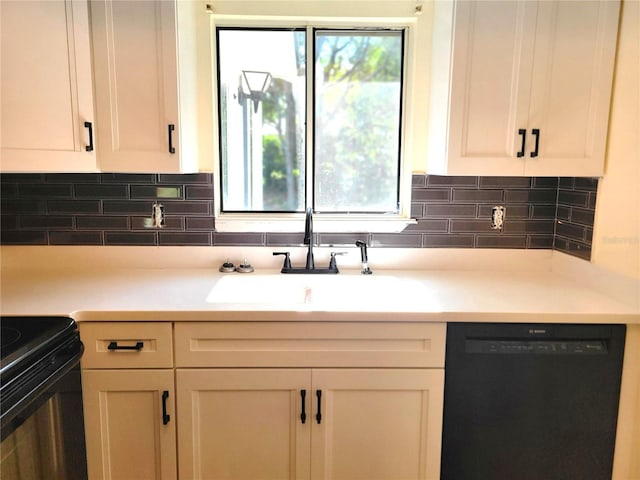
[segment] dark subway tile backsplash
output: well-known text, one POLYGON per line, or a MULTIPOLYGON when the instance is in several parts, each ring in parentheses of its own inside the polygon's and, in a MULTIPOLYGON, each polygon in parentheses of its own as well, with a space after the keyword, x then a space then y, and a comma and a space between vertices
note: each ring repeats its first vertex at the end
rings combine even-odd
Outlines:
POLYGON ((48 245, 48 232, 46 231, 11 230, 3 228, 0 232, 0 243, 5 244, 32 245, 48 245))
POLYGON ((503 190, 491 189, 466 189, 454 188, 452 194, 453 203, 472 203, 474 204, 487 202, 498 203, 504 203, 504 194, 503 190))
POLYGON ((426 176, 425 181, 421 184, 430 187, 438 187, 442 186, 447 187, 460 187, 477 188, 479 177, 459 176, 426 176))
MULTIPOLYGON (((73 198, 73 186, 70 184, 57 184, 19 183, 17 190, 17 196, 20 198, 27 198, 32 199, 41 198, 45 199, 56 198, 73 198)), ((3 175, 3 180, 6 175, 3 175)), ((41 178, 43 177, 39 176, 37 177, 41 178)))
POLYGON ((557 202, 556 224, 553 248, 584 259, 590 259, 598 182, 593 178, 564 177, 559 179, 557 202))
POLYGON ((157 183, 157 175, 153 174, 134 174, 112 173, 104 173, 96 176, 99 182, 104 184, 109 183, 136 184, 153 184, 157 183))
POLYGON ((161 199, 168 198, 179 199, 183 198, 183 187, 180 185, 173 184, 171 185, 165 185, 161 186, 151 185, 131 185, 131 199, 161 199))
POLYGON ((78 230, 128 230, 130 221, 129 217, 123 216, 78 216, 76 219, 76 226, 78 230))
POLYGON ((422 240, 423 247, 428 248, 475 248, 475 239, 474 235, 449 233, 451 234, 444 234, 430 235, 432 234, 423 235, 422 240))
POLYGON ((143 215, 150 215, 151 210, 154 202, 152 200, 142 201, 117 201, 105 200, 102 202, 103 206, 103 211, 105 215, 136 215, 134 214, 143 215))
POLYGON ((206 246, 211 245, 211 232, 175 232, 161 231, 159 234, 159 245, 169 245, 174 246, 195 245, 206 246))
POLYGON ((34 201, 22 199, 2 199, 0 206, 0 214, 4 215, 7 214, 38 214, 45 213, 46 209, 46 203, 43 201, 34 201))
MULTIPOLYGON (((99 174, 4 174, 0 176, 2 200, 0 206, 2 217, 0 243, 32 245, 205 245, 287 246, 302 244, 301 233, 215 232, 213 178, 211 174, 136 174, 103 173, 99 174), (156 200, 165 206, 165 226, 161 229, 149 228, 152 205, 156 200)), ((448 248, 511 248, 556 249, 583 258, 590 258, 598 180, 593 178, 438 176, 415 174, 412 178, 411 214, 418 222, 399 233, 363 233, 359 234, 327 233, 317 234, 316 240, 324 245, 353 244, 357 238, 375 247, 448 248), (505 225, 502 231, 490 229, 492 210, 495 205, 505 206, 505 225)))
POLYGON ((422 247, 422 235, 420 234, 406 233, 406 229, 404 233, 398 234, 374 233, 370 235, 370 245, 373 247, 387 247, 410 248, 418 248, 422 247))
POLYGON ((524 188, 529 189, 532 185, 532 181, 531 177, 479 177, 480 181, 479 184, 480 188, 524 188))
POLYGON ((221 245, 232 246, 236 245, 245 246, 261 246, 265 245, 265 237, 268 235, 264 233, 240 232, 235 233, 233 232, 222 232, 218 233, 213 233, 213 243, 216 245, 221 245))
POLYGON ((88 214, 97 214, 101 213, 101 202, 98 200, 89 200, 85 201, 79 200, 49 200, 47 203, 47 212, 50 214, 73 214, 77 215, 88 214))
POLYGON ((104 232, 104 241, 105 245, 138 245, 145 246, 158 245, 158 235, 156 231, 142 232, 108 232, 104 232))
POLYGON ((527 237, 524 235, 508 235, 503 236, 487 235, 478 235, 476 241, 476 248, 500 248, 523 249, 527 248, 527 237))
POLYGON ((424 216, 427 218, 475 218, 477 210, 477 205, 471 204, 426 204, 424 207, 424 216))
POLYGON ((51 231, 48 236, 50 245, 99 245, 103 244, 103 234, 99 231, 92 232, 88 231, 51 231))
POLYGON ((74 216, 42 215, 23 215, 18 217, 18 224, 20 229, 49 230, 74 229, 74 216))
POLYGON ((109 184, 76 184, 74 187, 74 198, 79 199, 125 199, 130 198, 129 185, 109 184))

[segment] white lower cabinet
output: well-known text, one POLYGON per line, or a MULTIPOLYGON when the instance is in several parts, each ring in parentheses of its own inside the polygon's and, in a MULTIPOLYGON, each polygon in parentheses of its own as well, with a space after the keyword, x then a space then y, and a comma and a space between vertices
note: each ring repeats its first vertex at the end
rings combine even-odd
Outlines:
POLYGON ((439 480, 443 404, 445 325, 392 322, 234 322, 89 322, 79 325, 86 351, 82 361, 83 397, 89 478, 94 479, 273 480, 439 480))
POLYGON ((304 424, 300 421, 301 406, 300 391, 307 391, 310 395, 310 370, 282 369, 178 369, 177 374, 179 460, 179 477, 186 479, 286 479, 309 478, 310 431, 311 414, 304 424))
POLYGON ((174 406, 174 371, 165 369, 152 370, 87 370, 82 373, 86 441, 89 478, 111 480, 136 479, 176 479, 176 453, 174 406))
POLYGON ((405 480, 437 480, 439 476, 444 377, 445 324, 377 323, 220 322, 216 323, 177 323, 175 327, 179 478, 216 480, 220 479, 405 480))
POLYGON ((197 479, 398 479, 439 479, 440 443, 444 371, 437 369, 177 369, 179 467, 180 478, 197 479))
POLYGON ((139 480, 143 479, 172 480, 177 479, 175 392, 173 357, 172 324, 167 322, 80 322, 80 335, 86 349, 81 361, 83 398, 88 474, 90 480, 139 480))
POLYGON ((311 478, 315 480, 362 479, 380 480, 439 479, 444 371, 439 369, 315 369, 311 371, 314 409, 312 422, 311 445, 311 478), (321 393, 320 422, 315 419, 319 391, 321 393))

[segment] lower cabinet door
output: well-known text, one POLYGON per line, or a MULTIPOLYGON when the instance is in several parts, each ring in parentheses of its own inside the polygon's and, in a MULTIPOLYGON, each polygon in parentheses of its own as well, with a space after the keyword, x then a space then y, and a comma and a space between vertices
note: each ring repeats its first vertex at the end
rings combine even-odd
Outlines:
POLYGON ((260 479, 265 480, 308 479, 310 462, 311 409, 310 369, 176 369, 178 415, 179 475, 181 479, 232 480, 260 479))
POLYGON ((312 373, 313 393, 313 419, 311 476, 312 480, 353 480, 357 479, 376 480, 439 480, 444 378, 444 370, 438 369, 314 369, 312 373))
POLYGON ((232 480, 276 480, 295 479, 330 480, 439 480, 444 376, 443 369, 237 369, 178 369, 176 375, 179 459, 179 475, 181 479, 232 480))
POLYGON ((177 474, 176 465, 176 439, 174 403, 174 375, 172 369, 156 370, 86 370, 82 371, 84 413, 87 449, 88 471, 90 480, 102 479, 109 480, 138 479, 175 479, 177 474))

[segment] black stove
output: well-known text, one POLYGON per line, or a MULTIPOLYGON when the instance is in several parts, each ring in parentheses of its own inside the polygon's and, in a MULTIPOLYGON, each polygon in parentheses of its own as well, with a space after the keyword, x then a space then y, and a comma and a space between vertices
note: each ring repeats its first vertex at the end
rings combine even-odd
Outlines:
POLYGON ((19 317, 5 316, 0 318, 0 385, 1 435, 3 439, 13 431, 54 393, 52 386, 74 368, 78 366, 83 350, 76 324, 70 317, 19 317))

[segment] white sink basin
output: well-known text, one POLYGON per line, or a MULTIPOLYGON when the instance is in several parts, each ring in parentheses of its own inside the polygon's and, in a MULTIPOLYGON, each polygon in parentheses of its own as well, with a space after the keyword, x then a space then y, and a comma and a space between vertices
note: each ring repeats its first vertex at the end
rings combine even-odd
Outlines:
POLYGON ((254 274, 231 274, 220 279, 208 295, 207 302, 212 303, 257 304, 312 304, 316 305, 365 307, 369 305, 395 307, 399 305, 423 302, 428 295, 425 286, 418 281, 387 275, 347 275, 341 274, 331 275, 295 274, 254 274))

